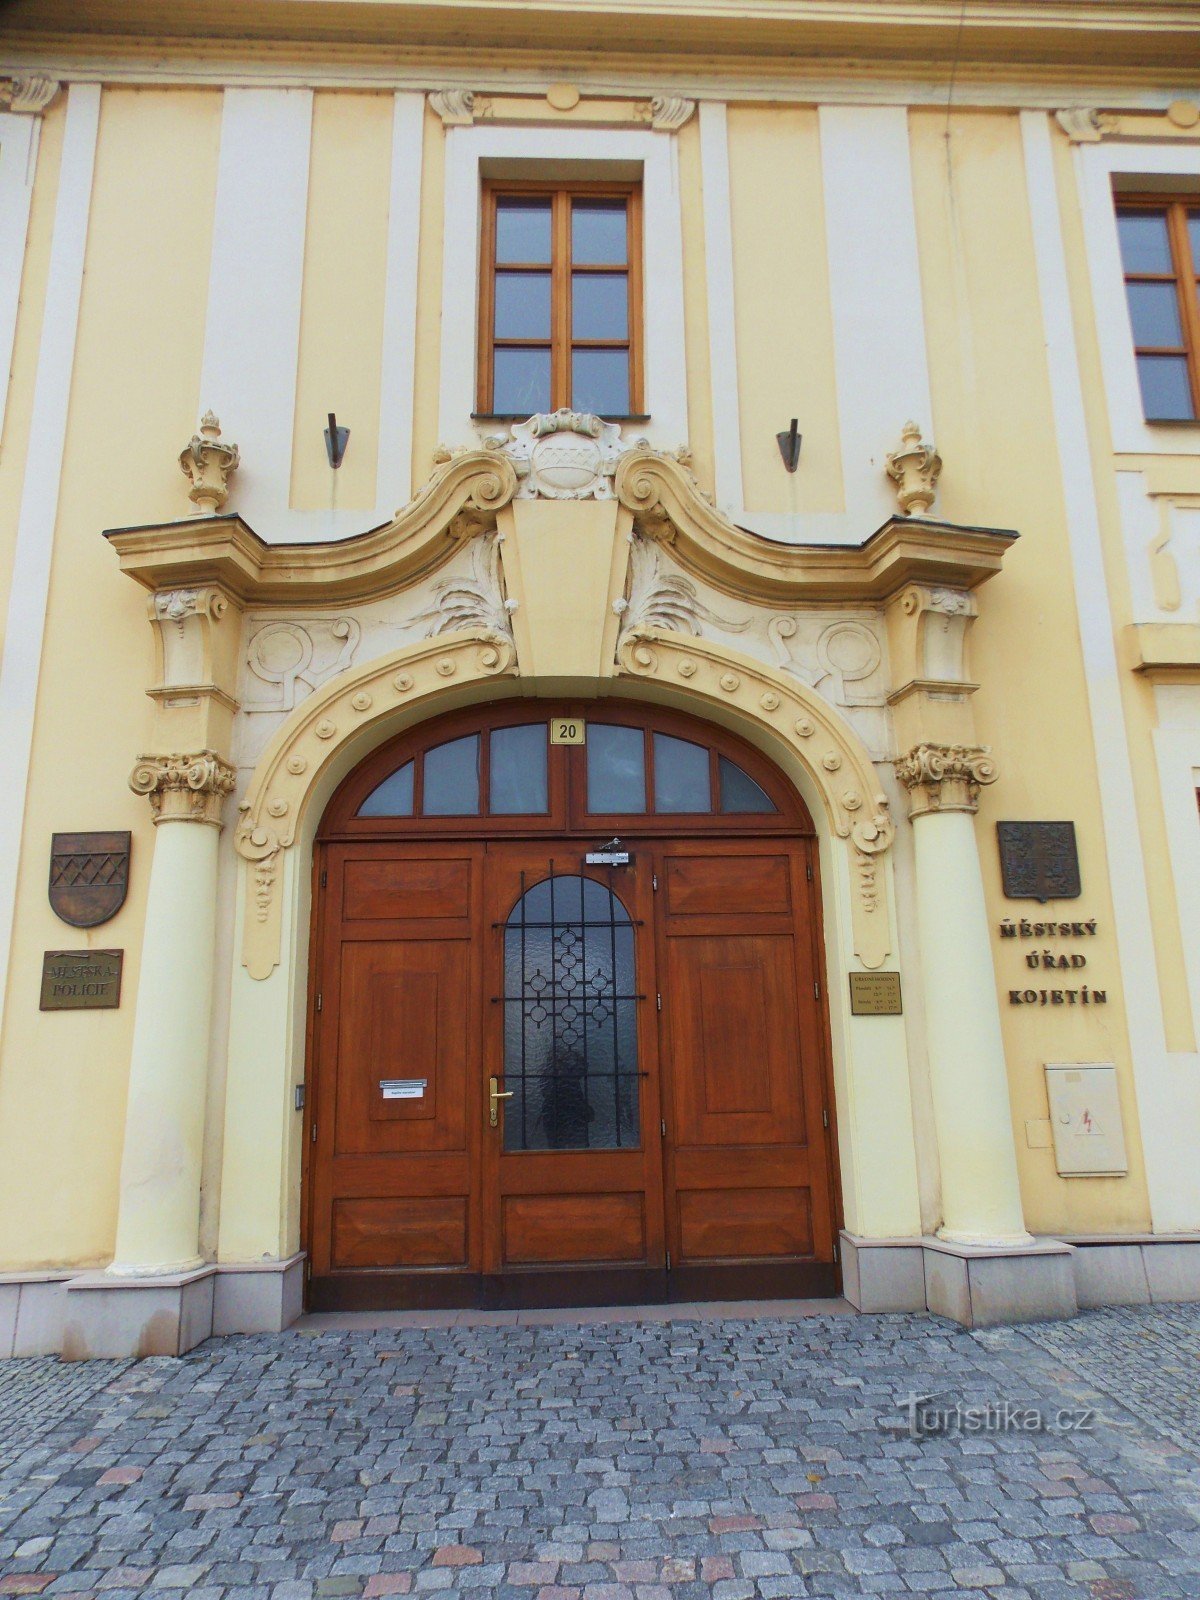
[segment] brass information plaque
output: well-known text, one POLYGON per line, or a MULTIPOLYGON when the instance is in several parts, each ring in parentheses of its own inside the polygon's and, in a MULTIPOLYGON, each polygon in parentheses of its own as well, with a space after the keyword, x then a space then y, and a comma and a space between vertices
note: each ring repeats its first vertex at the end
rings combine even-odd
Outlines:
POLYGON ((42 1011, 68 1009, 106 1009, 119 1007, 123 956, 123 950, 61 951, 44 952, 40 1002, 42 1011))
POLYGON ((553 717, 550 722, 550 744, 555 745, 583 745, 586 741, 586 723, 582 717, 553 717))
POLYGON ((898 972, 857 972, 849 974, 851 1008, 852 1015, 902 1015, 902 1006, 900 976, 898 972))

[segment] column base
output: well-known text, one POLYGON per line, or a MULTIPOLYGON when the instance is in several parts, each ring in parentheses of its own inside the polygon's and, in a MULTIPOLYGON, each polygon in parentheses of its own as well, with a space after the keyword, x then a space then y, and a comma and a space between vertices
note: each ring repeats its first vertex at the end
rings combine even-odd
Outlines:
POLYGON ((175 1274, 119 1276, 108 1271, 80 1274, 68 1283, 61 1351, 63 1360, 182 1355, 211 1336, 213 1329, 215 1266, 207 1265, 188 1273, 175 1274))
POLYGON ((937 1237, 884 1240, 867 1239, 842 1231, 843 1293, 857 1309, 867 1312, 907 1312, 927 1310, 969 1327, 1068 1317, 1078 1310, 1073 1264, 1075 1247, 1058 1240, 1030 1240, 1029 1245, 987 1246, 954 1243, 937 1237))

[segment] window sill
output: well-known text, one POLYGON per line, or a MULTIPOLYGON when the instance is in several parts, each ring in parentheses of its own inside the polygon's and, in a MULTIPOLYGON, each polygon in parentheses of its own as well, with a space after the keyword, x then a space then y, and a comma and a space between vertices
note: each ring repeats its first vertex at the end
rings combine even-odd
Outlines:
POLYGON ((1169 429, 1173 431, 1185 429, 1200 430, 1200 418, 1165 418, 1161 419, 1145 417, 1145 422, 1148 427, 1169 429))
MULTIPOLYGON (((500 422, 517 423, 528 421, 530 413, 471 413, 472 422, 485 423, 500 422)), ((621 424, 626 423, 645 423, 651 420, 650 414, 606 414, 601 416, 602 421, 621 424)))

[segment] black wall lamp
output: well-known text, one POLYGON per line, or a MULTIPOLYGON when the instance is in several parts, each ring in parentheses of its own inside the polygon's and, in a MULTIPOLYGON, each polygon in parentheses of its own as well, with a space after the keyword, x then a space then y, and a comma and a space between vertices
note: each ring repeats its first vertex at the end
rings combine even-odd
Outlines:
POLYGON ((785 468, 790 474, 797 471, 801 450, 802 436, 798 431, 798 418, 792 418, 789 431, 777 433, 777 440, 785 468))
POLYGON ((350 431, 348 427, 338 427, 335 413, 331 412, 328 415, 328 425, 324 434, 330 466, 335 470, 340 467, 346 451, 350 431))

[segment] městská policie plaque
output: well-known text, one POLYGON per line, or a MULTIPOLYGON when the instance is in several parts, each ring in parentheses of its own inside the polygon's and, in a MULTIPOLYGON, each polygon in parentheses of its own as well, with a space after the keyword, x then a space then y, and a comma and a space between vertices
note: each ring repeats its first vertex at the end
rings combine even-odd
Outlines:
POLYGON ((122 974, 123 950, 91 950, 59 951, 44 952, 39 1009, 44 1011, 79 1009, 110 1009, 119 1007, 122 974))

